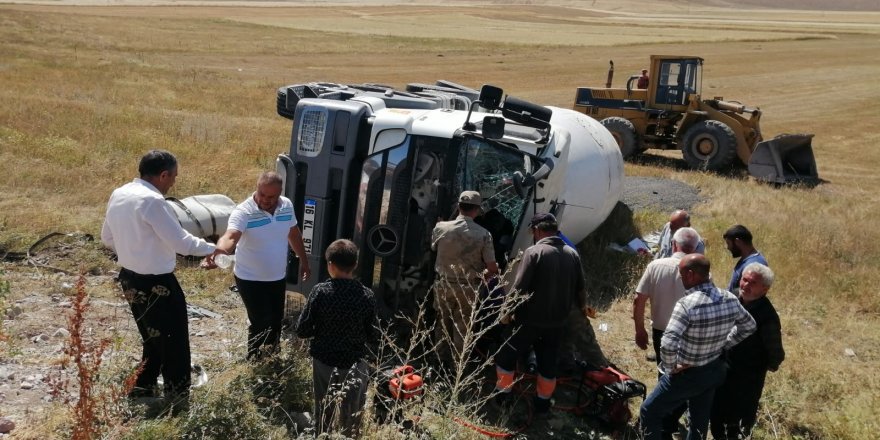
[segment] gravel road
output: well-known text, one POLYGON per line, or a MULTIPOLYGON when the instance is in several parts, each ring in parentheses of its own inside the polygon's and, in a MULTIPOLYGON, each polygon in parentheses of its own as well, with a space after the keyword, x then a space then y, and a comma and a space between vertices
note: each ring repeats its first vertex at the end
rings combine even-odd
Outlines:
POLYGON ((626 176, 624 182, 624 188, 620 200, 634 212, 647 209, 668 213, 678 209, 690 210, 695 205, 705 200, 699 193, 698 189, 686 183, 671 179, 651 177, 638 177, 626 176))

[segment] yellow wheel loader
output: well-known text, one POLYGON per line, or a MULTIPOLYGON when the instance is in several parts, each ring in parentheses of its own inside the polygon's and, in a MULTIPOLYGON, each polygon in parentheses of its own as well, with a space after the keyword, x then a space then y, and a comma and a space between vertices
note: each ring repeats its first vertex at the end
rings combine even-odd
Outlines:
POLYGON ((761 111, 734 101, 726 101, 719 97, 704 100, 701 96, 702 58, 697 57, 653 55, 650 59, 650 68, 646 88, 633 87, 640 83, 644 85, 645 79, 635 75, 629 77, 625 88, 611 88, 614 70, 613 60, 610 67, 605 88, 581 87, 577 89, 574 108, 600 121, 614 136, 625 159, 649 149, 681 149, 684 159, 691 168, 714 171, 726 169, 740 162, 748 167, 749 172, 758 179, 776 183, 817 182, 818 178, 811 142, 813 134, 780 135, 769 141, 763 141, 760 126, 761 111))

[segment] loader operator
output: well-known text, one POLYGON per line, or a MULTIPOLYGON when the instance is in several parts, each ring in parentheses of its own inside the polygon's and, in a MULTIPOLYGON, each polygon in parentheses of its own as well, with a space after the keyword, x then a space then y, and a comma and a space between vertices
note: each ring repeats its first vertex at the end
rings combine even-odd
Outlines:
POLYGON ((642 69, 641 74, 638 78, 637 83, 637 88, 640 89, 647 89, 649 84, 649 80, 648 71, 647 69, 642 69))
POLYGON ((434 285, 434 307, 437 314, 437 324, 435 328, 435 338, 438 345, 438 352, 442 361, 447 363, 453 360, 461 360, 464 348, 464 337, 468 332, 473 305, 478 291, 484 280, 484 273, 487 278, 497 275, 498 271, 491 234, 484 228, 474 222, 474 218, 480 214, 482 199, 477 191, 465 191, 460 194, 458 204, 459 214, 454 220, 438 222, 433 230, 431 249, 437 253, 435 264, 437 279, 434 285), (452 350, 449 346, 451 340, 452 350))

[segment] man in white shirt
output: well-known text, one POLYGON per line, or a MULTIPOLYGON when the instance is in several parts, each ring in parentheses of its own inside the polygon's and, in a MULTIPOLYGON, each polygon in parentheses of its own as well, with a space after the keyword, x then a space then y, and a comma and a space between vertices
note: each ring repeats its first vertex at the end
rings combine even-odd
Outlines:
MULTIPOLYGON (((256 191, 234 209, 229 218, 226 233, 217 241, 218 252, 235 253, 236 257, 233 273, 238 291, 245 305, 250 323, 248 334, 248 346, 247 359, 254 360, 261 358, 263 354, 272 352, 277 348, 280 337, 285 301, 288 246, 293 250, 299 260, 299 278, 307 280, 311 273, 301 233, 294 214, 292 201, 282 195, 284 181, 276 172, 264 172, 257 180, 256 191)), ((213 265, 213 258, 209 257, 208 265, 213 265)))
POLYGON ((215 252, 215 246, 190 234, 182 228, 171 208, 163 197, 175 183, 178 172, 177 161, 172 153, 162 150, 151 150, 141 158, 139 166, 140 177, 114 190, 108 203, 106 216, 101 233, 102 242, 116 252, 121 269, 119 279, 123 293, 129 303, 143 342, 143 369, 138 376, 131 397, 155 396, 157 380, 160 372, 164 379, 165 400, 169 403, 186 407, 189 392, 191 366, 187 310, 184 294, 173 272, 176 265, 176 254, 204 256, 215 252))

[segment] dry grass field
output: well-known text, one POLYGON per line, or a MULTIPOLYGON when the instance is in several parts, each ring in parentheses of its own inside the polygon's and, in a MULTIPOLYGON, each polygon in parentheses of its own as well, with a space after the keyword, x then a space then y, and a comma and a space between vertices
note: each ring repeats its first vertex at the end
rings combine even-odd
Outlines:
MULTIPOLYGON (((706 237, 716 279, 725 281, 734 263, 719 236, 730 224, 747 224, 778 276, 770 295, 782 318, 787 357, 779 372, 768 376, 758 438, 878 438, 880 406, 880 230, 875 222, 880 212, 880 105, 880 12, 831 12, 717 8, 702 2, 532 2, 540 5, 482 6, 493 2, 445 2, 442 6, 362 4, 332 6, 227 3, 185 6, 67 6, 64 1, 35 5, 0 4, 0 250, 21 250, 51 231, 81 231, 98 235, 109 191, 135 176, 137 158, 150 147, 174 151, 182 164, 174 196, 222 192, 237 200, 249 195, 256 173, 272 168, 276 154, 288 149, 290 123, 275 114, 275 89, 281 85, 313 81, 386 83, 391 85, 447 79, 475 87, 491 82, 511 94, 548 105, 570 107, 576 86, 603 84, 609 58, 615 61, 618 83, 647 64, 649 54, 692 54, 705 58, 703 93, 762 107, 764 137, 793 132, 815 133, 814 146, 819 172, 826 182, 813 189, 769 187, 742 178, 699 173, 654 165, 664 158, 626 166, 627 174, 672 178, 696 186, 707 200, 692 211, 694 225, 706 237)), ((621 300, 599 316, 610 328, 599 339, 616 364, 653 386, 652 368, 634 344, 628 299, 621 300)), ((29 280, 36 269, 3 262, 3 276, 11 283, 6 303, 34 292, 29 280)), ((197 286, 206 304, 228 281, 223 273, 202 274, 183 268, 184 286, 197 286)), ((637 218, 643 230, 658 229, 665 213, 649 213, 637 218)), ((0 349, 0 363, 31 363, 19 353, 0 349)), ((0 414, 22 413, 13 395, 7 392, 0 414)), ((109 281, 96 287, 95 295, 113 296, 115 287, 109 281)), ((86 267, 111 268, 109 263, 89 260, 86 267)))

